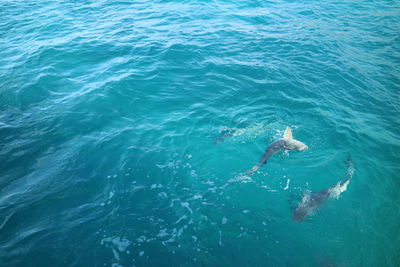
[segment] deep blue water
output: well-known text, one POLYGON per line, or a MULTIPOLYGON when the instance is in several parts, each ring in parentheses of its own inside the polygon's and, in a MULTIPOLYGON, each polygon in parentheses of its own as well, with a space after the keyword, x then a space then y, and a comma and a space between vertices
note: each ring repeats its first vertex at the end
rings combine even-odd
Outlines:
POLYGON ((6 1, 0 3, 0 266, 400 266, 400 19, 400 4, 396 1, 147 1, 6 1), (339 198, 326 201, 317 212, 300 223, 292 220, 293 210, 307 191, 315 192, 336 184, 346 173, 345 159, 351 153, 356 171, 347 189, 339 198), (310 146, 307 151, 275 154, 253 177, 244 173, 257 162, 269 144, 281 137, 286 126, 292 127, 294 137, 310 146), (228 134, 233 134, 215 145, 213 141, 228 134))

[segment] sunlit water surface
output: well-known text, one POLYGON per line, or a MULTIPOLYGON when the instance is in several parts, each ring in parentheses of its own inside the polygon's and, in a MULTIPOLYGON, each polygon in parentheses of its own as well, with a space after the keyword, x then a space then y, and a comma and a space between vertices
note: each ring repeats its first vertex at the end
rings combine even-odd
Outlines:
POLYGON ((393 1, 217 1, 5 1, 0 2, 0 266, 400 266, 400 220, 400 126, 400 40, 400 3, 393 1), (345 177, 347 153, 353 156, 355 173, 347 189, 339 198, 326 201, 316 214, 299 223, 292 220, 293 210, 307 191, 315 192, 334 185, 345 177), (268 144, 281 137, 287 124, 292 127, 294 137, 310 146, 306 152, 277 153, 251 178, 244 173, 257 162, 268 144))

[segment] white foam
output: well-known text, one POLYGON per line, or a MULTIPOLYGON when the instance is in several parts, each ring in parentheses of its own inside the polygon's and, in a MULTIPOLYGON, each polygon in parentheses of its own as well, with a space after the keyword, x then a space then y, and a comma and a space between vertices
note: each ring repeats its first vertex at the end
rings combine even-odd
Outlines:
POLYGON ((198 194, 194 195, 192 199, 194 200, 198 199, 202 199, 202 195, 198 194))
POLYGON ((283 189, 283 190, 287 190, 289 187, 290 179, 288 179, 286 185, 283 189))
POLYGON ((237 183, 235 182, 243 183, 254 182, 251 177, 243 174, 239 174, 234 177, 229 179, 228 182, 229 183, 237 183))
POLYGON ((196 176, 197 178, 197 174, 195 170, 191 170, 191 176, 195 178, 196 176))
POLYGON ((161 169, 165 168, 166 167, 168 166, 166 165, 158 164, 154 164, 157 165, 155 166, 161 169))
POLYGON ((160 184, 152 184, 150 187, 150 189, 162 188, 163 186, 160 184))
POLYGON ((147 238, 143 235, 141 237, 140 235, 137 239, 138 242, 140 243, 145 242, 147 238))
POLYGON ((166 229, 161 229, 158 234, 157 237, 164 237, 170 235, 167 233, 167 229, 165 228, 166 229))
POLYGON ((174 223, 177 224, 182 220, 186 219, 188 217, 185 215, 182 216, 174 223))
POLYGON ((182 202, 181 204, 182 206, 187 208, 192 215, 193 213, 193 212, 191 208, 190 207, 188 202, 182 202))
POLYGON ((266 191, 273 192, 278 192, 278 190, 272 189, 265 185, 261 186, 263 188, 268 190, 266 191))
POLYGON ((207 190, 213 193, 217 193, 216 192, 217 187, 212 187, 214 188, 210 188, 207 190))
POLYGON ((106 243, 110 243, 117 248, 120 252, 124 252, 131 243, 128 239, 119 237, 106 237, 108 238, 103 238, 101 241, 101 245, 105 245, 106 243))
POLYGON ((132 189, 134 191, 142 189, 145 189, 147 187, 143 186, 137 185, 139 186, 133 186, 132 189))
POLYGON ((158 192, 158 196, 162 198, 167 198, 168 197, 167 193, 164 192, 160 192, 159 194, 158 192))

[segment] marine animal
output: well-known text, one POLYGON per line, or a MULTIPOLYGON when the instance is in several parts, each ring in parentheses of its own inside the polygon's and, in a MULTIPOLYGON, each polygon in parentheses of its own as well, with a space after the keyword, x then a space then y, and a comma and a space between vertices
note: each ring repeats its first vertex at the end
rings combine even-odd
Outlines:
POLYGON ((219 130, 221 134, 221 136, 213 140, 214 145, 217 145, 222 142, 229 138, 233 137, 237 137, 236 141, 243 143, 249 140, 254 139, 259 135, 266 131, 266 125, 259 123, 257 123, 244 128, 235 128, 221 127, 219 130))
POLYGON ((283 138, 281 138, 276 141, 272 143, 267 147, 265 152, 257 164, 248 171, 247 172, 248 175, 251 175, 263 165, 266 164, 268 159, 277 152, 282 149, 285 150, 294 150, 303 151, 308 149, 308 146, 301 142, 297 140, 293 139, 291 127, 286 127, 283 138))
POLYGON ((234 136, 234 133, 228 133, 224 135, 214 139, 213 142, 215 146, 216 144, 217 146, 218 142, 223 142, 226 138, 234 136))
POLYGON ((347 169, 346 175, 347 179, 343 182, 339 181, 336 185, 311 194, 308 192, 305 193, 301 202, 299 203, 294 211, 292 218, 294 221, 299 222, 303 221, 309 216, 313 214, 318 211, 322 203, 331 198, 338 198, 340 194, 346 190, 349 183, 353 176, 355 171, 351 157, 350 155, 346 161, 347 169))

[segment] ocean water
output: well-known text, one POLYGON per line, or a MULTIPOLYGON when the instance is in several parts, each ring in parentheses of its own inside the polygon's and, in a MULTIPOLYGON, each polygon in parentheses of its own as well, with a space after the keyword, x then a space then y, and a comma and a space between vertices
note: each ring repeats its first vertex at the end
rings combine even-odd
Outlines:
POLYGON ((400 266, 400 40, 400 2, 387 0, 289 1, 108 1, 37 1, 3 0, 0 6, 0 266, 400 266), (334 185, 345 177, 347 154, 352 154, 355 172, 347 190, 337 198, 326 201, 317 212, 302 222, 292 221, 293 211, 306 192, 316 192, 334 185), (286 126, 292 127, 294 137, 310 146, 307 151, 279 152, 251 177, 245 172, 257 163, 267 146, 281 137, 286 126))

